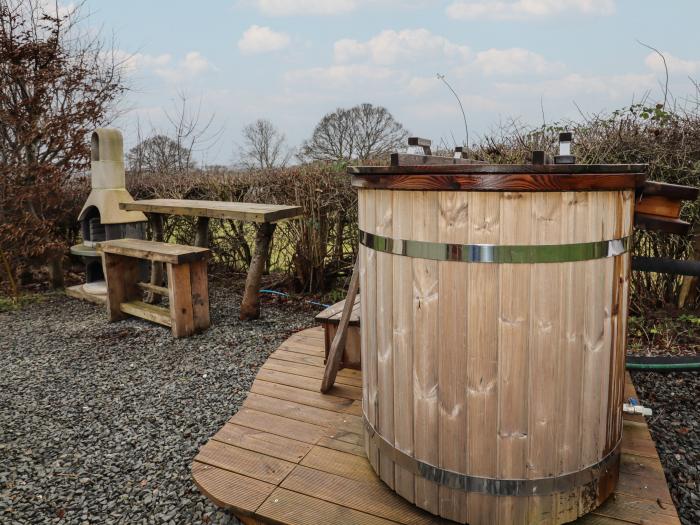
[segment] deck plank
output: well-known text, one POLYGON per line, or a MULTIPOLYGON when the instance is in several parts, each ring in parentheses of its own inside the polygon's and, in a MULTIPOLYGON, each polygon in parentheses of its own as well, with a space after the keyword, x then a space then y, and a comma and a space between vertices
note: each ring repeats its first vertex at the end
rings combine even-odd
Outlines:
POLYGON ((275 489, 275 485, 254 479, 223 469, 195 461, 192 468, 193 479, 203 494, 217 505, 223 507, 233 507, 241 514, 246 515, 255 511, 275 489))
MULTIPOLYGON (((320 367, 286 361, 281 362, 275 358, 271 358, 263 365, 263 369, 272 370, 317 379, 323 379, 324 369, 320 367)), ((345 375, 337 375, 335 383, 339 385, 344 385, 356 387, 361 389, 362 385, 361 378, 348 377, 345 375)))
POLYGON ((211 440, 201 448, 195 460, 198 462, 203 463, 226 470, 261 481, 277 485, 289 474, 294 467, 293 463, 223 443, 218 441, 211 440))
POLYGON ((340 426, 344 425, 351 421, 355 422, 358 428, 361 423, 361 419, 357 416, 309 406, 291 401, 279 399, 258 394, 251 392, 244 403, 245 407, 289 418, 319 426, 324 427, 330 424, 340 426))
MULTIPOLYGON (((271 357, 275 368, 262 367, 242 408, 200 450, 192 466, 193 479, 204 495, 219 506, 231 508, 237 516, 260 523, 291 525, 341 524, 360 525, 414 525, 446 522, 410 505, 379 480, 365 457, 361 431, 360 388, 339 384, 329 396, 319 393, 320 378, 297 375, 319 367, 323 354, 322 331, 313 329, 292 335, 271 357)), ((645 524, 678 525, 680 521, 670 496, 660 461, 643 417, 625 414, 620 479, 615 495, 592 513, 577 520, 576 524, 601 525, 645 524)), ((624 397, 637 396, 628 375, 624 397)))
POLYGON ((291 462, 298 463, 309 451, 312 445, 284 437, 231 423, 227 423, 214 435, 212 439, 223 443, 281 459, 291 462))
POLYGON ((325 433, 325 429, 322 427, 294 419, 280 416, 243 407, 238 412, 230 421, 239 425, 247 427, 311 444, 315 444, 325 433))
POLYGON ((425 512, 417 512, 414 506, 404 500, 397 499, 394 493, 385 485, 377 480, 366 482, 358 481, 303 466, 297 466, 281 485, 281 487, 300 493, 384 518, 407 524, 423 524, 436 523, 435 517, 425 512))
POLYGON ((278 488, 272 494, 258 510, 256 514, 259 518, 267 519, 274 523, 282 523, 290 525, 317 525, 321 524, 356 525, 394 525, 396 522, 385 519, 332 503, 284 489, 278 488))
POLYGON ((262 380, 258 377, 251 389, 252 392, 270 397, 296 402, 314 407, 326 409, 338 412, 343 412, 356 415, 361 415, 361 406, 358 411, 358 405, 351 399, 330 395, 324 395, 317 391, 313 391, 262 380))

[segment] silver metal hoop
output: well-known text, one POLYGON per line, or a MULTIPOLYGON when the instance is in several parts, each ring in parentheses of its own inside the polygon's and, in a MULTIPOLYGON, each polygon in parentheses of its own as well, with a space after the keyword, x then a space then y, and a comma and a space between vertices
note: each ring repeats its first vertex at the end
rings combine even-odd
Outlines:
POLYGON ((594 482, 616 470, 620 458, 621 438, 609 453, 598 462, 579 471, 567 473, 556 476, 531 479, 500 479, 468 475, 445 469, 421 461, 396 448, 375 430, 363 413, 363 420, 369 441, 378 448, 379 453, 413 474, 444 486, 459 490, 497 496, 516 496, 549 495, 561 493, 594 482))
POLYGON ((552 263, 571 262, 613 257, 624 254, 631 247, 631 236, 618 239, 581 243, 553 245, 505 245, 483 244, 454 244, 390 238, 360 230, 360 243, 370 249, 381 252, 410 257, 441 261, 452 261, 472 263, 552 263))

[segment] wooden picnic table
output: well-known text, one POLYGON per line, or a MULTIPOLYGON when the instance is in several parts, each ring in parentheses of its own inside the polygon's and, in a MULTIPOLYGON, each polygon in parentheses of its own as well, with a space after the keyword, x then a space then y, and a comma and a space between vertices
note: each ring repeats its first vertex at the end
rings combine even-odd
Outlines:
MULTIPOLYGON (((268 256, 271 241, 277 222, 302 215, 302 208, 298 206, 233 202, 177 199, 152 199, 121 203, 119 208, 129 211, 140 211, 147 214, 152 225, 154 240, 163 242, 163 215, 173 215, 198 217, 195 245, 201 247, 209 247, 209 218, 246 221, 258 223, 254 249, 246 280, 245 289, 240 311, 240 319, 245 320, 256 319, 260 316, 259 295, 260 283, 265 263, 268 256)), ((162 285, 163 277, 162 265, 154 263, 150 282, 155 285, 162 285)), ((155 296, 148 299, 155 300, 155 296)))

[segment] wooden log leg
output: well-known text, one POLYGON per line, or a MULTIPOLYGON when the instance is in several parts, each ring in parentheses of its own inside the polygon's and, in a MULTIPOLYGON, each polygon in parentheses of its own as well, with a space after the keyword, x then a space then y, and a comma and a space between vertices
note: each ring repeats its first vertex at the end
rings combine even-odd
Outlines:
POLYGON ((63 261, 63 253, 57 253, 50 256, 48 263, 49 277, 51 287, 54 291, 65 288, 63 261))
MULTIPOLYGON (((153 240, 159 242, 163 242, 163 217, 159 214, 150 214, 149 218, 153 233, 153 240)), ((164 274, 163 267, 163 263, 159 262, 151 262, 151 275, 150 284, 156 286, 163 286, 163 280, 164 274)), ((152 304, 157 304, 161 302, 161 296, 153 292, 148 292, 145 297, 145 302, 152 304)))
POLYGON ((209 242, 208 236, 209 224, 209 217, 199 217, 197 222, 197 226, 195 240, 195 246, 200 247, 208 248, 209 242))
POLYGON ((194 262, 190 264, 190 278, 194 328, 195 332, 200 332, 205 330, 210 326, 209 305, 207 270, 207 264, 206 260, 194 262))
POLYGON ((105 278, 107 286, 107 305, 110 322, 126 318, 127 314, 123 313, 120 307, 122 303, 131 301, 140 298, 141 292, 137 284, 139 279, 139 260, 121 255, 111 254, 103 254, 103 263, 105 271, 105 278))
POLYGON ((259 293, 261 279, 268 253, 271 239, 276 227, 275 223, 263 223, 259 225, 256 236, 254 253, 252 257, 251 262, 246 281, 244 295, 241 305, 239 318, 242 320, 251 320, 260 318, 259 293))
POLYGON ((190 264, 167 264, 168 287, 169 293, 170 313, 172 321, 171 329, 174 337, 185 337, 194 334, 194 324, 192 300, 192 293, 190 273, 190 264))

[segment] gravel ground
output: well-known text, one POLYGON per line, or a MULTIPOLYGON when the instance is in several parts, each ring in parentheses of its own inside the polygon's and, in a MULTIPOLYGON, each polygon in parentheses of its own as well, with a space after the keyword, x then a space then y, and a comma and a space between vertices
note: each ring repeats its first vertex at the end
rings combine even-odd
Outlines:
POLYGON ((219 288, 212 290, 212 326, 205 334, 180 340, 172 339, 168 329, 135 319, 108 324, 103 310, 94 305, 62 296, 52 296, 44 302, 0 316, 0 523, 24 524, 53 523, 111 523, 146 524, 237 523, 235 519, 206 501, 191 481, 190 464, 199 447, 221 427, 240 405, 257 371, 269 354, 291 333, 313 324, 314 311, 292 303, 265 303, 261 321, 244 323, 237 320, 239 296, 219 288))
POLYGON ((696 372, 679 372, 669 373, 635 372, 633 378, 641 404, 653 408, 653 414, 648 420, 650 430, 660 456, 672 495, 684 525, 697 525, 700 521, 700 409, 698 403, 700 392, 700 374, 696 372))

